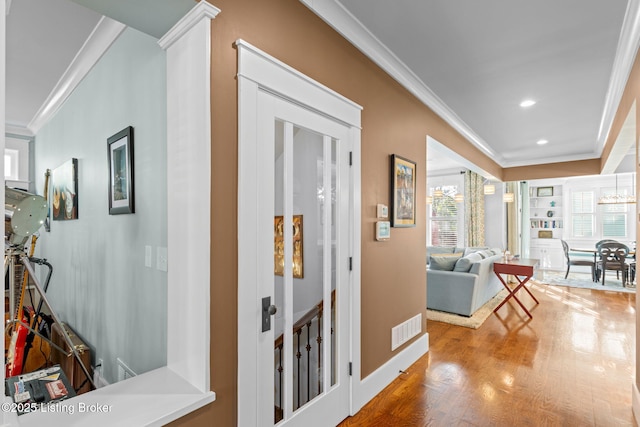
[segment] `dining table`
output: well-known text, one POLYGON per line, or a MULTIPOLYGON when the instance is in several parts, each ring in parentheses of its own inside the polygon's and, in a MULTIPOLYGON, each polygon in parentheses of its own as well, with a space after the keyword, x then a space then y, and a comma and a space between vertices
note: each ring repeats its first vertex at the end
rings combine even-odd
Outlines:
MULTIPOLYGON (((581 253, 586 253, 593 254, 593 258, 594 266, 598 267, 597 266, 598 249, 594 246, 593 248, 579 247, 571 247, 568 252, 581 253)), ((629 250, 628 257, 632 259, 635 263, 635 255, 636 251, 634 246, 634 248, 629 250)), ((635 280, 635 268, 631 273, 631 281, 635 280)), ((595 281, 598 282, 599 280, 599 274, 596 273, 595 281)))

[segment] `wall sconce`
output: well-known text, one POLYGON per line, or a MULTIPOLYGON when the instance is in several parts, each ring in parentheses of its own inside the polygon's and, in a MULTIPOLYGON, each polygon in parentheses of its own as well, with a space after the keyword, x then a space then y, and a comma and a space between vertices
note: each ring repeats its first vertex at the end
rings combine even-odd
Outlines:
POLYGON ((426 196, 426 203, 427 205, 431 205, 433 202, 433 197, 431 196, 426 196))
POLYGON ((484 194, 487 195, 491 195, 495 194, 495 185, 491 184, 485 184, 484 187, 484 194))
POLYGON ((462 203, 464 200, 464 195, 459 193, 454 196, 455 203, 462 203))
POLYGON ((503 202, 507 203, 511 203, 515 201, 514 193, 504 193, 503 196, 503 202))
POLYGON ((437 198, 442 197, 443 197, 443 190, 439 187, 435 189, 433 193, 433 197, 437 198))

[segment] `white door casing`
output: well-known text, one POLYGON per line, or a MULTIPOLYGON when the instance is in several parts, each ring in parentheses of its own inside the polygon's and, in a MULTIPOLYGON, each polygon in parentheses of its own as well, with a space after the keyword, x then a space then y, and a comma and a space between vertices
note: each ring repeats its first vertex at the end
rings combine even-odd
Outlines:
MULTIPOLYGON (((291 390, 284 387, 289 400, 284 406, 285 419, 280 425, 286 424, 288 419, 308 425, 307 418, 322 424, 328 422, 327 413, 349 415, 351 392, 347 362, 359 352, 359 307, 354 314, 354 295, 359 298, 359 273, 348 272, 349 257, 354 265, 359 265, 359 233, 359 175, 359 169, 349 167, 349 150, 354 152, 353 158, 359 158, 360 136, 360 107, 241 40, 237 44, 239 59, 238 85, 239 89, 238 248, 238 425, 273 425, 273 332, 261 333, 261 297, 273 295, 273 254, 274 118, 285 122, 285 128, 295 125, 310 129, 320 126, 319 133, 324 135, 324 147, 330 139, 337 141, 337 187, 346 186, 346 191, 338 191, 337 216, 344 215, 339 229, 336 250, 337 282, 337 318, 342 332, 336 333, 337 363, 338 368, 336 386, 324 388, 323 394, 293 413, 290 402, 291 390)), ((284 331, 292 330, 291 307, 285 317, 284 331)), ((285 352, 285 373, 292 364, 290 352, 285 352)), ((291 204, 285 204, 285 220, 292 215, 291 204)), ((323 292, 326 301, 332 289, 325 287, 323 292)), ((293 297, 285 291, 285 306, 293 297)), ((324 356, 326 361, 330 350, 325 345, 324 356)), ((329 327, 325 324, 324 329, 328 336, 329 327)), ((325 371, 325 385, 329 374, 325 371)))

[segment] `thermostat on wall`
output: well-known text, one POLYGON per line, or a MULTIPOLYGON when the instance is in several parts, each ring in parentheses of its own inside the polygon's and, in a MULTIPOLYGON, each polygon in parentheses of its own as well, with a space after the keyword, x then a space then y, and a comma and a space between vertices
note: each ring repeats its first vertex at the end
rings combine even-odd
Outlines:
POLYGON ((377 204, 377 218, 387 218, 388 216, 388 207, 385 205, 381 204, 377 204))
POLYGON ((390 231, 391 227, 389 221, 379 221, 377 222, 376 223, 376 240, 380 241, 389 240, 390 238, 390 231))

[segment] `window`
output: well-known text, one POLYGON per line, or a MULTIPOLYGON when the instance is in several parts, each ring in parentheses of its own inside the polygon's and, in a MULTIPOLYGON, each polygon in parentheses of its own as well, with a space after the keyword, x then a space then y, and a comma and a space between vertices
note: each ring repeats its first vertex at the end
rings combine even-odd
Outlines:
MULTIPOLYGON (((612 238, 614 239, 627 237, 627 218, 629 209, 627 204, 605 204, 600 205, 601 213, 600 224, 603 238, 612 238)), ((602 196, 615 195, 616 193, 616 188, 606 188, 602 190, 602 196)), ((623 195, 627 194, 626 189, 621 189, 617 192, 623 195)))
POLYGON ((464 212, 460 205, 455 200, 455 196, 459 193, 458 189, 458 185, 444 185, 437 187, 431 187, 428 192, 432 198, 428 223, 430 245, 435 246, 445 246, 452 247, 459 246, 458 243, 462 229, 459 225, 464 212))
POLYGON ((9 180, 14 181, 18 180, 19 174, 19 150, 5 148, 4 161, 4 176, 5 180, 9 180))
POLYGON ((576 189, 571 191, 570 220, 570 238, 602 239, 607 238, 621 240, 630 239, 634 234, 633 225, 632 210, 628 204, 596 204, 597 199, 602 196, 613 195, 617 193, 624 195, 630 192, 630 188, 597 187, 593 189, 576 189))
POLYGON ((571 193, 571 217, 572 237, 592 237, 594 233, 595 218, 594 199, 595 199, 593 191, 576 191, 571 193))

